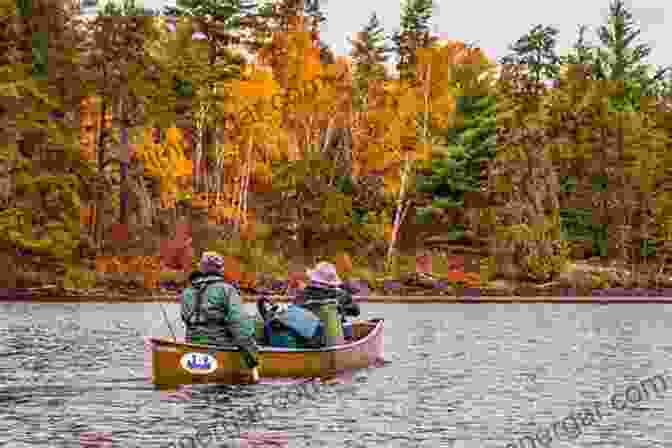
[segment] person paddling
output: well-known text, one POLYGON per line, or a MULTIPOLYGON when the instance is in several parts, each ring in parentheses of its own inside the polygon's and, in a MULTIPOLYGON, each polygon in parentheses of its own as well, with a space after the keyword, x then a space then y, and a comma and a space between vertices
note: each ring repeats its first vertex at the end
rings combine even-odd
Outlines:
POLYGON ((223 275, 224 258, 215 252, 204 252, 200 264, 200 270, 192 273, 189 278, 190 286, 183 291, 181 301, 181 315, 186 327, 186 341, 192 343, 225 347, 236 346, 241 350, 243 365, 248 371, 243 373, 253 382, 259 381, 258 369, 258 347, 255 340, 255 321, 242 312, 242 301, 238 290, 228 282, 223 275))

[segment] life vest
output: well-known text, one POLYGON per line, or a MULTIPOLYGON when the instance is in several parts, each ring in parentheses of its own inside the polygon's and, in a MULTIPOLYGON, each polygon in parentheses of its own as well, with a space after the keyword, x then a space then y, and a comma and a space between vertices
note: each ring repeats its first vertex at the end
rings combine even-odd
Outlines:
POLYGON ((207 319, 203 316, 202 303, 203 298, 208 287, 218 283, 227 283, 221 279, 212 279, 193 286, 196 296, 194 303, 194 307, 188 315, 182 315, 182 319, 187 329, 189 330, 199 325, 205 325, 208 323, 207 319))

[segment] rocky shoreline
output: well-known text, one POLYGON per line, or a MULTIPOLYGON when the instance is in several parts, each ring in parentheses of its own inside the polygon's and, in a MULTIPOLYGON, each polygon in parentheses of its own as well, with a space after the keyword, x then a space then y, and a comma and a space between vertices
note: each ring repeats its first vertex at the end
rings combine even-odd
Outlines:
MULTIPOLYGON (((604 302, 651 301, 672 303, 672 278, 659 276, 655 285, 633 287, 632 274, 623 268, 607 267, 578 262, 573 264, 555 281, 543 284, 495 280, 478 287, 461 287, 442 279, 428 277, 421 274, 411 274, 397 280, 387 279, 376 290, 363 280, 351 280, 348 286, 354 291, 355 299, 361 302, 412 303, 517 302, 604 302)), ((155 290, 147 290, 138 285, 109 285, 105 288, 71 289, 50 285, 32 288, 0 288, 0 301, 73 302, 175 302, 179 300, 180 285, 166 284, 155 290)), ((287 300, 285 281, 273 280, 255 290, 241 289, 245 302, 252 302, 264 295, 279 301, 287 300)))

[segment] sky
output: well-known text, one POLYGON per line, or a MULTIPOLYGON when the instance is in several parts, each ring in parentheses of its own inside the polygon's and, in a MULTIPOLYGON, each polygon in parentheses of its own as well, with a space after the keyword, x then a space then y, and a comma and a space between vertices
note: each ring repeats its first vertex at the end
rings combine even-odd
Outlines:
MULTIPOLYGON (((488 0, 474 0, 455 2, 444 0, 435 0, 436 9, 432 23, 434 31, 445 39, 475 43, 494 61, 508 54, 507 47, 538 24, 553 26, 559 30, 557 50, 561 55, 569 50, 578 37, 578 26, 584 24, 589 26, 586 36, 589 42, 598 43, 596 28, 603 24, 608 13, 610 0, 510 0, 506 1, 488 0)), ((322 0, 321 4, 327 19, 321 31, 322 40, 329 44, 338 56, 348 54, 350 47, 347 37, 362 29, 367 22, 372 12, 376 12, 387 34, 399 27, 401 6, 401 0, 322 0)), ((640 41, 653 47, 648 63, 660 66, 672 65, 672 0, 626 0, 626 4, 641 27, 640 41)), ((143 0, 142 4, 151 9, 163 7, 169 0, 143 0)))

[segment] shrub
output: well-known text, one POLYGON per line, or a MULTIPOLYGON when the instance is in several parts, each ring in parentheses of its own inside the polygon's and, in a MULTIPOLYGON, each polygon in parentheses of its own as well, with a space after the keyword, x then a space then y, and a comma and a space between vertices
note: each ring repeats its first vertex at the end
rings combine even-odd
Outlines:
POLYGON ((72 266, 67 266, 65 274, 62 281, 62 286, 66 288, 75 289, 86 289, 94 287, 96 283, 96 273, 93 271, 72 266))

